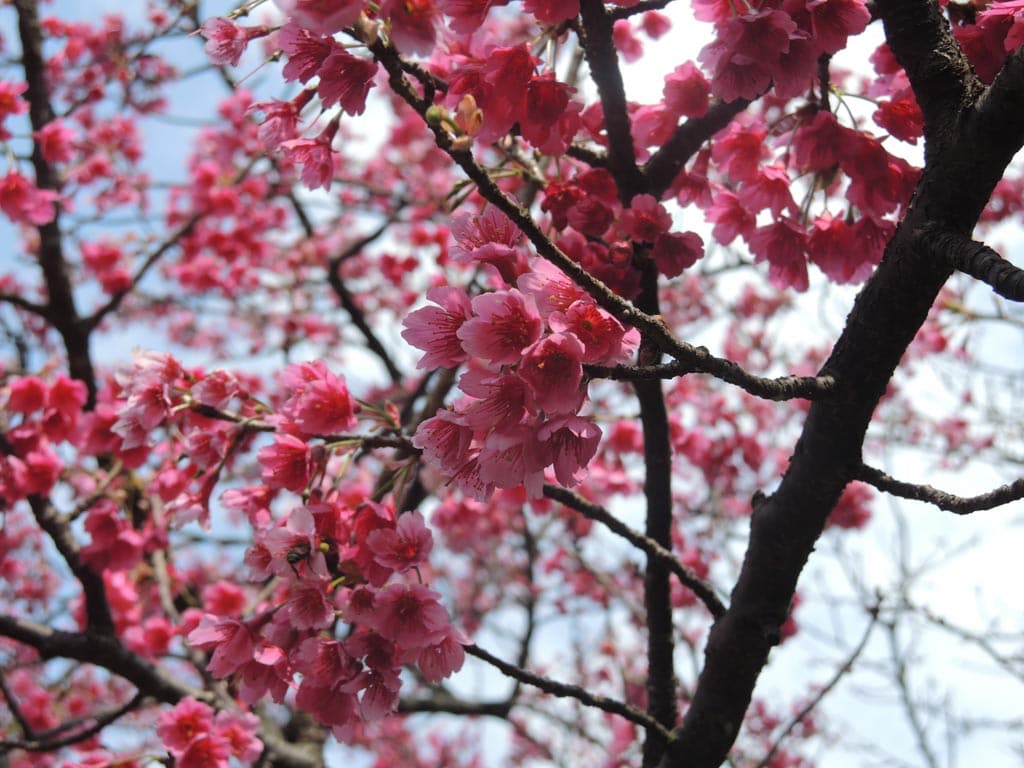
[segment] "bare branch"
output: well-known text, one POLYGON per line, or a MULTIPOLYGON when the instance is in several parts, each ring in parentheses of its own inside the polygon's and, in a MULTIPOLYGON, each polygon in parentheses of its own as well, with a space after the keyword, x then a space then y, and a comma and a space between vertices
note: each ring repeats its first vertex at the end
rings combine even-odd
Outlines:
POLYGON ((400 205, 377 229, 348 246, 345 250, 330 259, 328 266, 328 281, 343 308, 347 312, 356 328, 362 333, 368 347, 380 359, 394 384, 403 381, 403 375, 367 321, 362 310, 342 279, 340 268, 343 262, 359 253, 362 249, 383 235, 398 217, 401 207, 400 205))
POLYGON ((738 99, 729 103, 718 101, 714 102, 703 117, 689 119, 677 127, 673 134, 648 160, 643 168, 647 191, 660 199, 687 162, 708 139, 728 125, 734 117, 743 111, 750 104, 750 100, 738 99))
POLYGON ((679 341, 679 349, 688 348, 690 352, 690 360, 678 360, 672 363, 646 366, 585 366, 586 373, 593 378, 603 378, 634 381, 656 379, 671 379, 691 373, 707 373, 727 383, 733 384, 753 395, 767 399, 779 401, 800 398, 810 400, 817 400, 829 397, 836 387, 833 376, 823 375, 814 377, 788 376, 773 378, 760 377, 749 373, 731 360, 714 357, 705 347, 694 347, 679 341))
POLYGON ((503 661, 476 645, 472 644, 465 646, 466 652, 490 664, 509 677, 537 688, 551 695, 562 698, 572 698, 584 704, 622 717, 658 735, 667 741, 670 735, 668 730, 653 718, 627 704, 602 696, 591 693, 579 686, 561 683, 527 671, 503 661))
POLYGON ((963 238, 963 245, 950 255, 957 269, 990 286, 996 294, 1012 301, 1024 301, 1024 271, 1003 258, 999 253, 982 243, 963 238))
POLYGON ((37 304, 17 294, 4 292, 0 292, 0 302, 8 303, 14 306, 39 316, 49 321, 51 318, 49 308, 43 305, 37 304))
POLYGON ((33 495, 28 498, 29 504, 37 523, 51 539, 72 572, 81 585, 85 602, 86 614, 89 629, 94 632, 112 636, 114 631, 114 624, 107 599, 105 586, 101 575, 82 562, 79 556, 79 548, 68 523, 53 506, 49 500, 37 495, 33 495))
POLYGON ((614 20, 606 10, 602 0, 581 0, 581 42, 601 103, 604 123, 608 138, 608 168, 616 180, 620 201, 627 207, 633 197, 642 191, 643 178, 637 166, 624 86, 618 59, 618 50, 613 39, 614 20))
POLYGON ((665 564, 676 576, 682 585, 693 591, 716 619, 725 612, 726 608, 710 584, 699 578, 693 570, 680 563, 674 555, 652 539, 634 530, 619 520, 603 507, 590 501, 567 489, 549 484, 544 485, 544 495, 559 502, 591 519, 600 522, 651 557, 665 564))
MULTIPOLYGON (((174 704, 187 696, 213 703, 213 694, 193 687, 169 672, 128 650, 113 636, 86 631, 81 633, 61 631, 23 618, 0 615, 0 634, 34 648, 43 659, 56 658, 67 658, 99 666, 131 682, 142 695, 150 696, 159 701, 174 704)), ((274 764, 286 768, 316 768, 323 763, 314 755, 264 729, 260 735, 274 764)))
POLYGON ((961 497, 948 493, 925 484, 915 484, 897 480, 881 470, 862 464, 855 473, 854 479, 863 481, 882 491, 898 497, 930 503, 942 509, 960 515, 966 515, 978 511, 990 509, 1024 498, 1024 478, 999 487, 986 493, 971 497, 961 497))
POLYGON ((0 741, 0 755, 7 751, 18 749, 33 752, 53 751, 86 740, 97 734, 104 728, 138 707, 145 697, 142 693, 137 693, 127 702, 121 706, 103 713, 83 718, 79 718, 74 721, 62 724, 45 732, 31 735, 31 731, 25 732, 29 739, 0 741), (87 722, 92 722, 91 726, 77 730, 87 722), (60 736, 63 732, 68 735, 60 736))
POLYGON ((622 6, 609 11, 610 18, 614 21, 625 19, 638 14, 653 11, 660 10, 668 6, 674 0, 640 0, 642 1, 628 7, 622 6))

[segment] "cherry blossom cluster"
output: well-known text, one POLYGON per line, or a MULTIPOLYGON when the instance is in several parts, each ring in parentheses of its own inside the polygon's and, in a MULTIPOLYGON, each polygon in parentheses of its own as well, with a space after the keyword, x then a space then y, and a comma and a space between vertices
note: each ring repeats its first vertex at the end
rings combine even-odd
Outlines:
MULTIPOLYGON (((263 485, 226 490, 221 501, 227 508, 244 514, 255 530, 254 544, 244 558, 252 581, 273 586, 270 599, 252 607, 250 618, 242 618, 243 602, 224 601, 225 612, 214 612, 215 602, 185 620, 188 643, 211 653, 208 669, 217 678, 234 677, 241 700, 250 705, 267 695, 280 703, 293 688, 296 705, 333 729, 339 738, 351 738, 360 722, 378 719, 397 708, 401 666, 415 663, 425 678, 436 682, 462 667, 466 638, 452 626, 438 593, 421 583, 422 569, 432 548, 432 536, 419 512, 396 515, 392 507, 367 500, 353 504, 335 488, 330 459, 335 449, 351 450, 360 440, 348 434, 358 423, 361 411, 342 378, 318 361, 288 366, 279 377, 286 396, 262 422, 276 430, 272 442, 257 451, 263 485), (306 502, 274 520, 270 502, 282 490, 301 494, 306 502), (334 637, 340 620, 353 629, 343 641, 334 637)), ((137 448, 159 429, 174 431, 193 469, 183 475, 200 477, 197 490, 174 481, 165 492, 166 510, 173 525, 210 517, 210 494, 247 427, 236 410, 254 414, 252 399, 238 378, 221 371, 205 375, 184 370, 170 355, 140 355, 132 372, 121 379, 123 407, 112 429, 122 437, 122 448, 137 448)), ((82 553, 114 570, 124 566, 128 553, 138 557, 142 542, 125 541, 135 530, 89 527, 97 511, 86 522, 94 542, 82 553)))
POLYGON ((174 707, 162 713, 157 721, 156 732, 178 766, 207 766, 211 768, 227 768, 231 763, 231 758, 235 758, 243 764, 251 764, 257 760, 264 748, 258 737, 259 720, 254 714, 223 711, 216 712, 209 705, 187 696, 174 707))
POLYGON ((86 389, 82 382, 73 380, 59 373, 50 383, 36 376, 10 378, 0 393, 3 403, 0 420, 0 440, 2 444, 0 459, 0 499, 7 507, 34 494, 45 495, 51 491, 65 466, 58 449, 60 445, 76 441, 83 406, 86 400, 86 389))
MULTIPOLYGON (((740 236, 758 262, 767 262, 772 283, 805 291, 810 261, 835 282, 859 282, 871 272, 916 182, 917 170, 856 123, 845 125, 827 93, 831 83, 819 83, 822 95, 771 119, 751 117, 736 120, 675 179, 669 190, 679 204, 703 208, 716 241, 727 246, 740 236), (828 202, 841 193, 845 199, 845 212, 828 202), (820 190, 823 204, 816 213, 810 203, 820 190), (803 201, 793 195, 803 185, 803 201)), ((643 160, 668 140, 680 119, 706 115, 711 95, 725 102, 760 98, 777 105, 814 93, 820 58, 837 52, 871 20, 864 0, 776 0, 754 4, 701 0, 695 3, 696 18, 714 24, 715 40, 703 49, 698 62, 684 62, 665 77, 664 102, 653 105, 630 104, 636 155, 643 160)), ((291 20, 272 39, 286 57, 285 78, 318 83, 291 101, 264 105, 263 134, 291 159, 301 164, 306 185, 328 188, 334 172, 332 144, 338 120, 332 117, 314 138, 297 138, 299 115, 315 92, 325 110, 338 103, 349 114, 361 114, 377 68, 372 60, 348 52, 332 36, 352 24, 359 36, 386 34, 401 54, 424 55, 440 49, 436 44, 485 27, 492 2, 471 9, 460 3, 419 3, 411 10, 385 3, 377 14, 360 15, 360 3, 345 4, 343 12, 300 1, 277 4, 291 20)), ((574 141, 607 145, 600 104, 581 105, 571 87, 558 81, 526 44, 495 46, 481 33, 451 55, 435 54, 426 62, 434 81, 445 85, 435 110, 427 116, 448 128, 457 141, 484 147, 517 127, 517 136, 541 154, 560 157, 574 141)), ((600 168, 580 168, 575 177, 546 184, 542 206, 559 230, 569 226, 562 248, 619 293, 630 298, 638 285, 629 265, 639 252, 654 259, 662 273, 673 278, 702 256, 702 244, 695 233, 674 233, 664 224, 645 241, 629 230, 631 218, 618 207, 609 173, 600 168), (609 232, 613 220, 620 225, 607 246, 593 240, 609 232)), ((917 143, 923 121, 904 74, 884 45, 872 57, 878 76, 863 95, 876 101, 874 123, 898 141, 917 143)), ((1017 9, 1011 2, 981 14, 977 24, 958 26, 957 35, 987 80, 995 73, 981 58, 999 61, 1015 44, 1017 9)), ((208 48, 215 61, 236 62, 249 40, 274 33, 271 27, 243 28, 222 20, 207 24, 208 48)), ((579 3, 526 3, 523 7, 549 35, 579 12, 579 3)), ((629 20, 618 21, 615 39, 628 59, 639 45, 629 20)), ((653 38, 663 33, 669 21, 650 11, 638 27, 653 38)), ((668 216, 657 199, 632 203, 649 221, 668 216)))
POLYGON ((463 288, 435 287, 426 296, 434 305, 412 312, 405 321, 404 339, 424 352, 418 364, 420 368, 454 367, 473 362, 458 382, 466 398, 419 425, 414 442, 428 460, 447 476, 454 477, 463 491, 478 499, 488 498, 495 488, 525 487, 533 498, 541 495, 545 467, 553 466, 556 479, 564 485, 576 485, 597 448, 601 431, 592 421, 579 415, 586 396, 585 364, 609 365, 627 360, 636 349, 639 334, 621 324, 556 268, 539 261, 531 271, 518 245, 522 234, 501 212, 489 207, 481 215, 461 214, 453 222, 453 259, 489 266, 499 287, 470 297, 463 288))

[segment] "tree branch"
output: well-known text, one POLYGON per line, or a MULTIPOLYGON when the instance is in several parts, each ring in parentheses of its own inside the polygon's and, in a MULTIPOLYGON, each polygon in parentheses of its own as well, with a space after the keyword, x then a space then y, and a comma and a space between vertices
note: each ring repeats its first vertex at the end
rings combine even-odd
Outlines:
POLYGON ((632 381, 675 378, 692 373, 707 373, 727 383, 735 385, 751 394, 765 399, 781 401, 799 398, 810 400, 817 400, 829 397, 835 391, 835 379, 830 376, 786 376, 774 378, 765 378, 748 373, 731 360, 712 356, 705 347, 694 347, 678 341, 678 348, 689 348, 690 360, 677 360, 672 363, 642 366, 619 365, 615 366, 586 365, 585 370, 590 377, 632 381))
POLYGON ((652 539, 634 530, 618 519, 602 506, 598 505, 567 489, 546 483, 543 490, 545 496, 581 513, 586 517, 601 523, 646 553, 649 557, 660 561, 674 573, 682 585, 694 592, 705 605, 713 617, 717 618, 725 612, 725 606, 715 592, 712 586, 698 577, 694 571, 684 565, 668 550, 652 539))
POLYGON ((34 734, 30 731, 26 731, 27 739, 0 741, 0 755, 12 750, 17 749, 33 752, 53 751, 86 740, 97 734, 106 727, 138 707, 145 697, 139 692, 123 705, 107 712, 83 718, 79 718, 74 721, 62 724, 45 732, 34 734), (73 730, 92 720, 92 725, 81 730, 73 730), (74 731, 67 735, 59 736, 69 731, 74 731))
POLYGON ((734 117, 744 110, 751 102, 743 98, 730 102, 716 101, 710 106, 706 115, 702 117, 689 119, 677 127, 673 134, 648 160, 643 168, 646 189, 651 194, 660 199, 689 160, 708 139, 728 125, 734 117))
POLYGON ((68 523, 53 506, 49 500, 37 495, 31 495, 28 499, 29 505, 39 526, 50 538, 73 574, 82 587, 85 604, 87 625, 92 632, 112 637, 114 630, 114 624, 106 594, 106 589, 101 575, 83 563, 79 556, 79 548, 68 523))
POLYGON ((877 7, 882 19, 888 44, 896 58, 907 74, 924 118, 925 152, 926 163, 933 152, 957 139, 949 120, 950 115, 958 114, 975 102, 984 88, 951 32, 938 3, 933 0, 878 0, 877 7))
MULTIPOLYGON (((86 384, 88 394, 86 410, 91 409, 95 401, 97 386, 93 364, 90 356, 88 331, 80 322, 64 252, 59 222, 60 206, 56 204, 52 221, 37 227, 39 237, 37 256, 47 291, 48 318, 62 338, 67 356, 70 375, 86 384)), ((13 0, 18 16, 18 29, 22 50, 21 58, 27 85, 26 95, 33 132, 37 132, 54 119, 55 115, 50 99, 43 48, 43 39, 36 0, 13 0)), ((59 191, 60 180, 55 170, 44 157, 39 142, 33 142, 31 157, 38 189, 59 191)))
POLYGON ((618 186, 619 198, 623 205, 628 207, 633 197, 642 192, 643 178, 637 166, 624 86, 618 60, 618 52, 613 39, 613 21, 602 0, 581 0, 580 7, 582 24, 581 41, 586 59, 601 102, 604 122, 608 140, 607 167, 614 177, 618 186))
POLYGON ((1003 258, 1000 254, 984 244, 968 240, 963 249, 953 255, 956 268, 961 271, 990 286, 996 294, 1012 301, 1024 301, 1024 271, 1003 258))
POLYGON ((48 306, 37 304, 17 294, 4 292, 0 292, 0 302, 8 303, 14 306, 39 316, 50 322, 51 316, 48 306))
POLYGON ((529 672, 499 659, 475 644, 464 646, 466 652, 490 664, 509 677, 537 688, 551 695, 562 698, 573 698, 584 704, 622 717, 644 728, 649 732, 657 733, 664 739, 668 739, 670 735, 668 730, 650 716, 624 703, 602 696, 591 693, 581 687, 557 682, 529 672))
POLYGON ((1004 259, 995 251, 983 243, 972 240, 969 236, 952 230, 940 228, 929 233, 926 242, 936 259, 948 262, 951 266, 992 287, 996 294, 1012 301, 1024 301, 1024 271, 1004 259))
POLYGON ((662 768, 686 764, 687 768, 718 768, 734 743, 758 677, 781 633, 800 573, 846 484, 858 474, 864 438, 874 411, 902 357, 953 269, 949 260, 935 258, 929 239, 938 228, 968 236, 1009 161, 1024 141, 1024 117, 1017 101, 1006 96, 1024 89, 1024 82, 1008 81, 998 87, 998 109, 981 120, 973 102, 982 94, 935 3, 927 0, 880 0, 878 5, 892 49, 909 74, 915 94, 926 115, 926 163, 911 206, 886 249, 882 262, 856 299, 844 329, 820 374, 833 376, 836 391, 828 399, 812 401, 799 441, 776 493, 754 503, 748 549, 726 614, 713 625, 705 651, 705 663, 687 713, 662 763, 662 768), (998 113, 1010 129, 999 126, 998 113))
POLYGON ((369 349, 374 352, 384 365, 393 383, 398 384, 403 380, 403 375, 396 365, 388 352, 366 320, 365 315, 346 286, 342 278, 340 269, 343 262, 360 252, 363 248, 382 236, 397 218, 400 209, 396 209, 379 228, 349 245, 344 251, 330 259, 327 272, 328 282, 355 326, 362 334, 369 349))
POLYGON ((1024 498, 1024 478, 999 487, 989 492, 971 497, 961 497, 948 493, 925 484, 915 484, 897 480, 881 470, 862 464, 854 474, 856 479, 867 483, 882 491, 898 497, 930 503, 944 510, 960 515, 966 515, 978 511, 990 509, 1024 498))
MULTIPOLYGON (((128 650, 113 636, 88 631, 80 633, 62 631, 22 618, 0 615, 0 634, 34 648, 43 659, 56 658, 67 658, 99 666, 131 682, 142 695, 150 696, 161 702, 175 704, 187 695, 213 704, 213 694, 189 685, 176 676, 128 650)), ((282 768, 317 768, 321 763, 313 754, 265 730, 260 734, 273 764, 282 768)))

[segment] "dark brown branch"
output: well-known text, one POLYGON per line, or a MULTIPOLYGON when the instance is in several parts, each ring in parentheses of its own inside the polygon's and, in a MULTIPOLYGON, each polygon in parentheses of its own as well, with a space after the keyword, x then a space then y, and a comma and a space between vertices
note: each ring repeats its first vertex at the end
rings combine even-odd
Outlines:
POLYGON ((705 652, 705 664, 682 725, 677 728, 662 767, 718 768, 734 743, 758 677, 780 635, 801 571, 845 486, 857 473, 868 424, 895 370, 953 269, 949 260, 935 258, 930 238, 937 227, 968 237, 1008 162, 1024 142, 1024 111, 1019 109, 1024 82, 1021 71, 990 91, 984 116, 974 106, 980 90, 934 1, 928 0, 879 0, 878 6, 891 48, 908 72, 918 101, 926 115, 926 164, 911 206, 886 249, 882 262, 856 299, 844 329, 821 373, 833 376, 836 383, 832 397, 812 402, 800 439, 776 493, 754 504, 748 549, 726 614, 712 627, 705 652))
POLYGON ((997 252, 981 243, 969 241, 972 247, 965 248, 955 255, 955 266, 961 271, 989 285, 995 293, 1011 301, 1024 301, 1024 271, 1003 258, 997 252))
POLYGON ((581 161, 586 163, 592 167, 597 167, 606 168, 608 163, 606 153, 595 151, 579 145, 571 145, 566 151, 567 155, 581 161))
POLYGON ((673 134, 648 160, 643 168, 646 190, 657 198, 661 198, 688 161, 706 141, 728 125, 734 117, 744 110, 751 102, 742 98, 728 103, 717 101, 710 106, 706 115, 702 117, 689 119, 677 127, 673 134))
MULTIPOLYGON (((56 205, 53 220, 36 228, 39 236, 37 256, 47 291, 48 318, 62 338, 67 356, 70 375, 86 384, 88 395, 86 410, 91 409, 95 401, 97 386, 93 364, 90 356, 88 331, 80 322, 63 246, 59 222, 61 208, 56 205)), ((54 119, 55 115, 50 99, 42 37, 36 0, 14 0, 18 16, 18 29, 27 88, 26 93, 32 130, 37 132, 54 119)), ((60 180, 55 170, 44 157, 39 142, 33 142, 32 157, 36 185, 42 190, 60 190, 60 180)))
POLYGON ((681 584, 692 591, 705 605, 716 619, 725 612, 725 607, 711 585, 699 578, 693 570, 680 563, 671 552, 652 539, 634 530, 618 519, 603 507, 590 501, 567 489, 546 483, 543 495, 579 512, 588 518, 602 523, 612 531, 643 551, 651 558, 659 560, 675 574, 681 584))
POLYGON ((930 503, 942 509, 960 515, 966 515, 978 511, 991 509, 1024 498, 1024 479, 1018 479, 1012 483, 1001 486, 989 492, 971 497, 962 497, 951 494, 925 484, 915 484, 897 480, 881 470, 862 464, 855 473, 855 478, 869 484, 882 491, 898 497, 930 503))
POLYGON ((36 495, 28 497, 29 504, 38 525, 50 538, 73 574, 82 587, 85 604, 87 625, 93 633, 112 636, 114 629, 114 624, 107 598, 105 586, 101 575, 83 563, 79 556, 79 548, 68 523, 46 498, 36 495))
POLYGON ((561 683, 527 671, 503 661, 476 645, 472 644, 465 646, 466 652, 490 664, 509 677, 537 688, 550 695, 562 698, 572 698, 584 704, 622 717, 667 740, 669 736, 668 730, 648 715, 622 702, 591 693, 579 686, 561 683))
POLYGON ((14 306, 39 316, 48 321, 51 319, 49 308, 45 306, 34 303, 17 294, 0 292, 0 302, 8 303, 14 306))
POLYGON ((984 88, 952 35, 938 3, 931 0, 882 0, 876 4, 885 29, 887 42, 896 58, 907 74, 923 114, 926 163, 932 153, 956 138, 949 121, 949 116, 962 113, 964 108, 974 103, 984 88))
POLYGON ((138 707, 145 697, 140 693, 136 693, 130 700, 120 707, 106 712, 63 724, 44 732, 34 734, 30 731, 26 731, 27 739, 0 741, 0 755, 11 750, 17 749, 33 752, 53 751, 86 740, 97 734, 106 727, 138 707), (91 726, 79 729, 86 722, 92 722, 91 726))
POLYGON ((624 86, 618 59, 618 52, 613 39, 613 29, 614 21, 606 10, 603 0, 581 0, 581 42, 601 103, 604 122, 608 140, 608 168, 616 180, 620 202, 628 207, 633 197, 643 192, 643 178, 637 166, 624 86))
POLYGON ((131 682, 140 691, 164 702, 175 703, 188 695, 203 700, 209 700, 211 695, 189 685, 176 676, 168 673, 129 651, 114 636, 89 632, 78 633, 62 631, 22 618, 0 615, 0 634, 34 648, 43 659, 58 658, 67 658, 96 665, 109 670, 131 682))
POLYGON ((434 694, 431 698, 403 700, 399 702, 398 712, 403 714, 420 713, 444 713, 457 715, 488 716, 506 720, 511 710, 512 704, 511 696, 508 700, 488 702, 479 702, 467 701, 454 697, 449 692, 434 694))
POLYGON ((665 364, 642 366, 602 366, 588 365, 585 369, 589 377, 633 381, 659 379, 671 379, 691 373, 707 373, 727 383, 733 384, 753 395, 766 399, 780 401, 800 398, 810 400, 828 398, 835 389, 835 381, 833 377, 826 375, 812 377, 788 376, 773 378, 760 377, 749 373, 732 361, 711 355, 706 348, 689 346, 680 341, 677 346, 691 350, 691 359, 686 361, 678 360, 665 364))
POLYGON ((348 246, 345 250, 330 259, 327 273, 328 281, 343 308, 348 314, 353 323, 362 334, 369 349, 380 359, 394 384, 402 382, 404 377, 386 349, 366 320, 364 313, 345 284, 340 269, 343 262, 359 253, 362 249, 382 236, 397 218, 400 208, 395 210, 381 226, 377 229, 348 246))
POLYGON ((30 738, 34 736, 34 731, 21 709, 16 698, 13 693, 9 688, 1 669, 0 671, 0 694, 3 695, 5 704, 12 717, 23 733, 30 738))
POLYGON ((955 268, 990 286, 999 295, 1012 301, 1024 301, 1024 271, 1002 258, 1002 256, 986 245, 960 233, 939 229, 929 235, 928 241, 935 258, 949 262, 955 268))
MULTIPOLYGON (((213 704, 213 694, 193 687, 172 674, 128 650, 114 636, 89 632, 65 632, 22 618, 0 615, 0 634, 34 648, 43 659, 67 658, 99 666, 131 682, 141 694, 165 703, 175 704, 187 695, 213 704)), ((305 750, 263 729, 260 734, 272 763, 283 768, 316 768, 322 762, 305 750)))

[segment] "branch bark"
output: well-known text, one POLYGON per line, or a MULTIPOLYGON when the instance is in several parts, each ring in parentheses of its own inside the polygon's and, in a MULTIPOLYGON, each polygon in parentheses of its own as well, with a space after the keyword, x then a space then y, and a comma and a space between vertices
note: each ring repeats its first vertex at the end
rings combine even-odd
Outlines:
POLYGON ((966 515, 977 511, 991 509, 1024 498, 1024 479, 1020 479, 992 490, 986 493, 970 497, 963 497, 951 494, 926 484, 915 484, 898 480, 878 469, 862 464, 856 472, 855 479, 863 481, 882 491, 898 497, 930 503, 944 510, 960 515, 966 515))
POLYGON ((711 768, 722 763, 736 737, 759 674, 779 637, 800 573, 845 485, 858 474, 864 434, 887 384, 953 267, 948 260, 935 258, 931 238, 938 228, 968 236, 1008 162, 1024 141, 1024 118, 1019 107, 1024 81, 1009 64, 986 94, 981 89, 933 0, 888 0, 878 3, 890 47, 907 72, 925 116, 926 164, 911 207, 887 248, 881 265, 857 298, 843 332, 820 374, 833 376, 836 390, 830 398, 813 402, 789 467, 776 493, 754 505, 748 550, 727 613, 712 628, 698 685, 684 721, 675 733, 662 767, 711 768))

